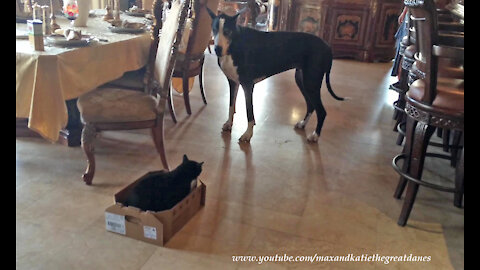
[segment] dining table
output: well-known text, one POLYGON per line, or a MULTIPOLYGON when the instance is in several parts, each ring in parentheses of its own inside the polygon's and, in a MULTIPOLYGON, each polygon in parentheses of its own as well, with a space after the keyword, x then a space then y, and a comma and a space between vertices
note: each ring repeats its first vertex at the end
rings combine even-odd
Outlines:
MULTIPOLYGON (((80 138, 81 126, 76 101, 78 97, 122 76, 125 72, 139 69, 146 65, 149 53, 151 41, 151 34, 148 29, 139 33, 120 33, 112 30, 110 22, 103 20, 103 16, 106 11, 101 9, 91 11, 85 27, 73 27, 74 30, 81 31, 82 35, 90 36, 88 44, 81 46, 72 46, 47 43, 48 36, 44 36, 45 42, 43 51, 36 51, 28 39, 26 23, 16 23, 16 115, 17 119, 26 119, 28 128, 52 143, 58 142, 62 134, 66 134, 76 138, 75 142, 68 143, 69 146, 75 146, 80 144, 80 138), (74 135, 65 130, 69 127, 78 134, 74 135)), ((148 23, 147 18, 127 15, 122 12, 120 16, 121 21, 148 23)), ((56 22, 63 29, 72 28, 70 21, 62 16, 56 16, 56 22)))

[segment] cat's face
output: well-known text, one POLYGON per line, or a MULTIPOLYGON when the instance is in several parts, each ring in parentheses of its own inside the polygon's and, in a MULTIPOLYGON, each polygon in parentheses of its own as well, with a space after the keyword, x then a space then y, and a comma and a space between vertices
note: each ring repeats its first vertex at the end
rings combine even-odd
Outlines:
POLYGON ((184 170, 188 172, 189 175, 193 178, 195 178, 199 176, 202 170, 202 166, 204 162, 198 162, 191 160, 188 159, 186 155, 184 155, 183 160, 182 166, 184 170))

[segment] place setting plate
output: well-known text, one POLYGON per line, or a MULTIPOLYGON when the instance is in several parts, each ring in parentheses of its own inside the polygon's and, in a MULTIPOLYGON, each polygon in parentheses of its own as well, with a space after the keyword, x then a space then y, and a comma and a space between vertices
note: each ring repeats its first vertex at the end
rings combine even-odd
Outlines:
POLYGON ((129 11, 125 11, 124 14, 127 15, 137 17, 145 17, 146 14, 148 14, 148 12, 141 12, 129 11))
POLYGON ((141 33, 145 32, 145 28, 144 27, 140 28, 128 28, 117 26, 109 26, 108 28, 111 32, 116 33, 121 33, 134 34, 141 33))
POLYGON ((67 40, 66 37, 58 35, 53 35, 45 38, 47 44, 56 46, 67 47, 82 47, 87 46, 94 42, 95 40, 89 35, 82 35, 81 39, 67 40))

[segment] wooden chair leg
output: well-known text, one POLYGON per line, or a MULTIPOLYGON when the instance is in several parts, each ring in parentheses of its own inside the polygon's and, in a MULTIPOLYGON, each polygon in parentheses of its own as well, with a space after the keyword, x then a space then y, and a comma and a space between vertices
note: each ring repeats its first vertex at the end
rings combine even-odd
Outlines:
POLYGON ((450 130, 448 129, 443 129, 442 133, 443 147, 443 151, 448 152, 450 149, 449 144, 450 146, 450 130))
POLYGON ((175 124, 177 123, 176 115, 173 103, 173 98, 172 94, 171 85, 168 90, 167 97, 169 109, 170 114, 172 119, 175 124))
POLYGON ((203 101, 205 105, 207 104, 206 95, 205 95, 203 83, 204 79, 203 75, 204 69, 204 60, 203 58, 201 65, 201 67, 199 75, 199 81, 200 89, 203 101))
POLYGON ((152 134, 152 138, 153 138, 156 149, 160 156, 162 164, 165 170, 169 171, 168 161, 167 160, 165 148, 164 141, 163 122, 161 125, 160 123, 155 127, 151 128, 152 134))
MULTIPOLYGON (((398 133, 397 137, 396 144, 400 146, 401 145, 402 145, 405 135, 401 133, 403 131, 398 131, 398 127, 397 129, 398 133)), ((405 123, 406 119, 405 121, 406 116, 405 113, 401 113, 401 114, 396 122, 396 124, 397 126, 402 123, 405 123)), ((406 132, 404 129, 403 132, 406 132)))
POLYGON ((443 129, 441 128, 437 128, 437 130, 436 134, 438 138, 442 138, 443 133, 443 129))
MULTIPOLYGON (((412 150, 410 158, 410 167, 408 171, 409 175, 416 179, 421 179, 425 157, 426 152, 430 138, 433 134, 435 130, 435 127, 419 122, 415 128, 415 132, 412 145, 412 150)), ((417 182, 409 181, 404 202, 400 216, 397 222, 399 226, 405 226, 409 217, 415 201, 419 186, 417 182)))
MULTIPOLYGON (((413 134, 417 122, 412 118, 407 116, 406 123, 406 128, 405 132, 406 135, 404 147, 402 152, 404 153, 406 157, 403 162, 402 172, 408 172, 410 163, 410 157, 412 149, 412 144, 413 134)), ((394 194, 394 198, 399 199, 400 199, 406 186, 407 182, 405 178, 401 176, 398 183, 394 194)))
POLYGON ((160 108, 155 127, 152 127, 151 130, 152 136, 156 149, 160 156, 162 164, 165 170, 169 171, 168 161, 167 160, 165 148, 164 137, 164 113, 166 105, 166 98, 169 94, 165 95, 165 93, 161 98, 159 102, 158 108, 160 108))
POLYGON ((95 170, 94 144, 94 140, 96 136, 96 131, 95 127, 91 124, 86 123, 83 128, 81 138, 81 144, 82 148, 86 155, 87 159, 87 168, 85 172, 82 177, 84 181, 87 185, 91 185, 94 176, 95 170))
MULTIPOLYGON (((396 109, 395 108, 393 114, 392 119, 394 120, 398 120, 399 115, 399 111, 396 109)), ((396 127, 394 127, 394 131, 396 131, 396 127)))
POLYGON ((187 75, 185 73, 182 77, 183 87, 183 94, 185 106, 187 113, 187 114, 191 115, 191 110, 189 96, 189 79, 187 75))
POLYGON ((452 143, 452 147, 450 151, 451 155, 451 165, 452 167, 456 167, 458 159, 459 159, 459 148, 461 144, 461 140, 463 132, 456 130, 454 130, 453 133, 452 143))
POLYGON ((460 158, 456 168, 455 183, 454 204, 456 207, 461 208, 462 206, 462 202, 464 191, 464 147, 461 151, 460 158))

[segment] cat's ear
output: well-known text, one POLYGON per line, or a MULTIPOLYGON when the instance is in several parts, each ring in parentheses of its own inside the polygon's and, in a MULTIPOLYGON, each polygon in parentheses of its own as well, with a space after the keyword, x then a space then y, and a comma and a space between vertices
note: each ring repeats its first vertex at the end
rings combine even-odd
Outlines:
POLYGON ((200 167, 205 163, 203 162, 201 162, 199 163, 200 167))
POLYGON ((188 158, 185 153, 183 157, 183 162, 187 162, 188 160, 188 158))

